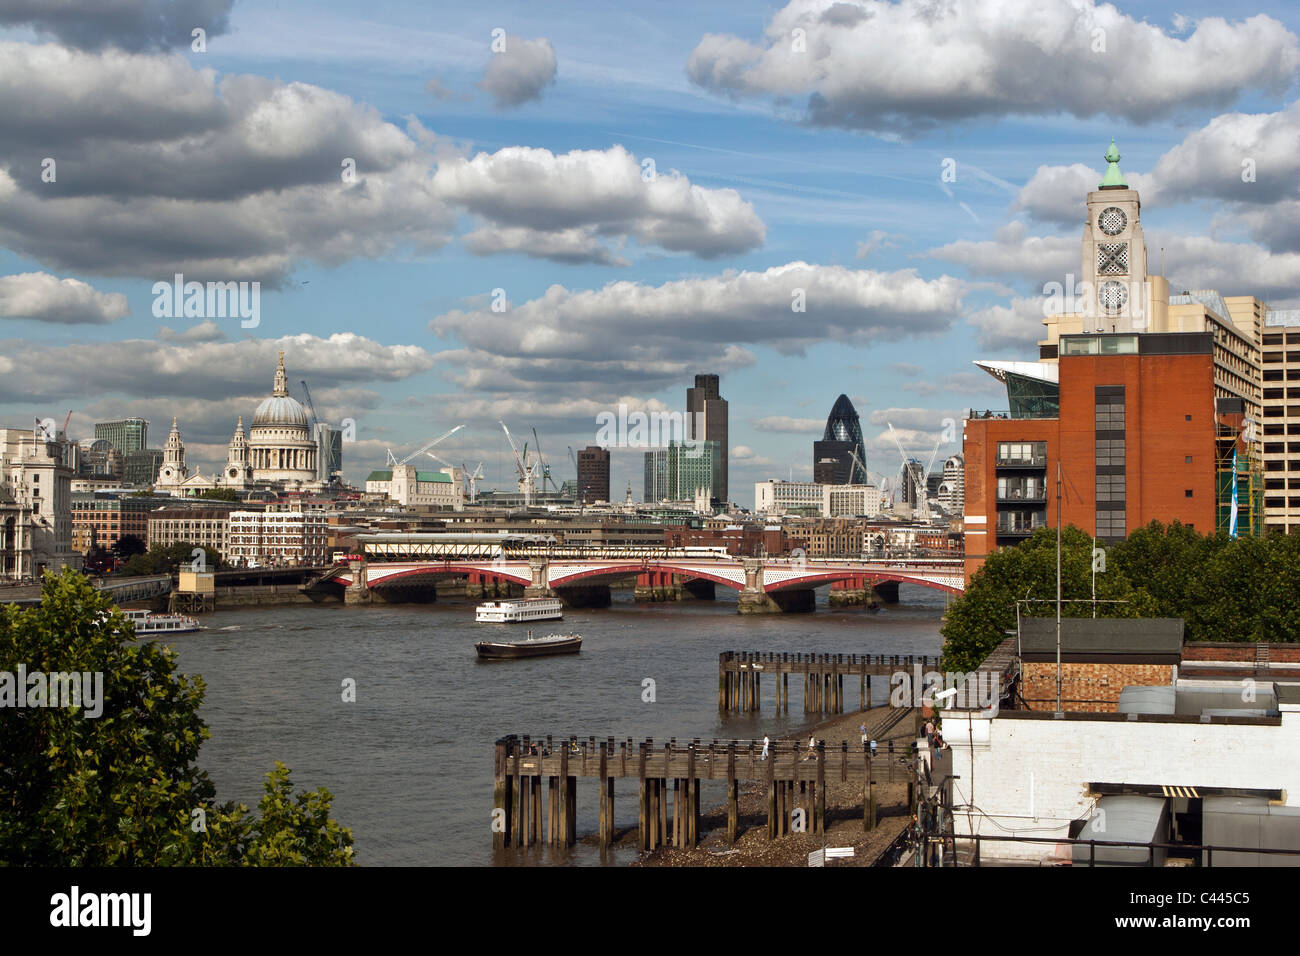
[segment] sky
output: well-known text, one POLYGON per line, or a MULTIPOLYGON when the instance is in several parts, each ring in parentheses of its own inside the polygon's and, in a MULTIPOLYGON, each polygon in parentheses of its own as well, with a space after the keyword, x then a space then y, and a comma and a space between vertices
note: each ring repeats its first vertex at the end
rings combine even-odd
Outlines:
MULTIPOLYGON (((729 408, 732 500, 751 508, 756 480, 812 480, 812 447, 838 394, 848 394, 862 417, 869 471, 894 478, 901 464, 890 423, 910 456, 939 458, 959 450, 962 409, 1005 407, 1005 395, 974 359, 1035 359, 1048 284, 1078 273, 1085 195, 1098 184, 1112 137, 1129 184, 1140 191, 1150 263, 1182 288, 1257 295, 1277 308, 1300 308, 1300 7, 1277 1, 1232 8, 1206 2, 1094 4, 1088 0, 795 0, 789 3, 444 3, 325 0, 0 0, 0 424, 67 416, 71 438, 92 438, 94 421, 144 416, 156 448, 177 416, 192 472, 218 469, 235 426, 269 393, 281 349, 295 398, 306 380, 321 420, 356 423, 343 462, 353 482, 456 425, 465 426, 436 450, 446 462, 483 467, 483 487, 513 487, 513 463, 499 420, 532 448, 534 427, 556 479, 574 476, 568 452, 595 442, 602 413, 681 411, 696 373, 718 373, 729 408), (188 283, 257 283, 257 315, 188 314, 165 293, 179 273, 188 283)), ((612 447, 612 497, 641 496, 642 448, 612 447)))

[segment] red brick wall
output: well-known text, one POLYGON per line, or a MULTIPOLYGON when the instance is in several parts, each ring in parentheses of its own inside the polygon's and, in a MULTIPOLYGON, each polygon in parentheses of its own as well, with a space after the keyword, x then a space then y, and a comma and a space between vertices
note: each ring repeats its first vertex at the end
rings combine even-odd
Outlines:
MULTIPOLYGON (((1169 686, 1173 679, 1173 666, 1166 664, 1067 663, 1062 663, 1062 708, 1071 712, 1117 712, 1117 704, 1122 687, 1133 685, 1152 686, 1169 686)), ((1021 694, 1030 710, 1055 710, 1056 692, 1056 662, 1023 662, 1022 668, 1021 694)))
POLYGON ((1125 386, 1126 416, 1127 529, 1132 530, 1155 520, 1167 523, 1178 520, 1208 534, 1215 528, 1215 489, 1213 393, 1213 357, 1208 354, 1192 355, 1163 355, 1069 356, 1061 358, 1061 440, 1064 472, 1070 479, 1063 492, 1065 521, 1090 531, 1095 530, 1095 386, 1125 386))
MULTIPOLYGON (((1194 661, 1222 661, 1255 662, 1257 645, 1253 643, 1214 644, 1204 643, 1185 643, 1182 653, 1183 660, 1194 661)), ((1268 645, 1270 661, 1286 663, 1300 663, 1300 644, 1285 644, 1273 643, 1268 645)))

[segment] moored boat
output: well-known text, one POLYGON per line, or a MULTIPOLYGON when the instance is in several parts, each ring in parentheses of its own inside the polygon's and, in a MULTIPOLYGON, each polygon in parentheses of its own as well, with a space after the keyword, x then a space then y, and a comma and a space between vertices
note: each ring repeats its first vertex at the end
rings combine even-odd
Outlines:
POLYGON ((507 623, 544 620, 557 620, 563 618, 563 603, 557 598, 528 598, 530 599, 489 601, 477 606, 475 621, 481 623, 507 623))
POLYGON ((554 634, 539 638, 533 637, 531 630, 527 639, 515 641, 499 642, 485 641, 477 642, 475 646, 478 657, 486 659, 510 659, 578 653, 581 647, 582 637, 576 634, 554 634))
POLYGON ((137 636, 196 632, 203 629, 197 620, 185 615, 170 613, 158 613, 137 609, 124 609, 120 612, 127 620, 132 622, 137 636))

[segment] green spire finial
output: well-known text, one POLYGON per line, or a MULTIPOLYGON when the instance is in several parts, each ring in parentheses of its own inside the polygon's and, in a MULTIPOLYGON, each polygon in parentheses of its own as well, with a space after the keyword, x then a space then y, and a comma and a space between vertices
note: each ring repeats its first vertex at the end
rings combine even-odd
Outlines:
POLYGON ((1111 143, 1104 156, 1108 164, 1104 177, 1098 188, 1127 188, 1127 185, 1119 168, 1118 164, 1121 157, 1119 151, 1112 137, 1111 143))

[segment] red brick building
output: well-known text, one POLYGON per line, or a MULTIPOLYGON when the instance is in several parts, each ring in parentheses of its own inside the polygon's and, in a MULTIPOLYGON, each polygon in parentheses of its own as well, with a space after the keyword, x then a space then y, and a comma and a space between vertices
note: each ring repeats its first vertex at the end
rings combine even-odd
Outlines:
POLYGON ((1177 520, 1205 533, 1214 533, 1216 518, 1216 439, 1213 337, 1211 333, 1100 334, 1061 336, 1055 397, 1047 377, 1038 378, 1039 391, 1031 403, 1016 394, 1019 384, 1014 373, 1005 375, 1011 412, 993 417, 975 416, 965 421, 965 547, 967 580, 993 550, 1021 542, 1039 527, 1056 525, 1058 462, 1062 520, 1107 541, 1122 540, 1129 531, 1155 520, 1167 523, 1177 520))

